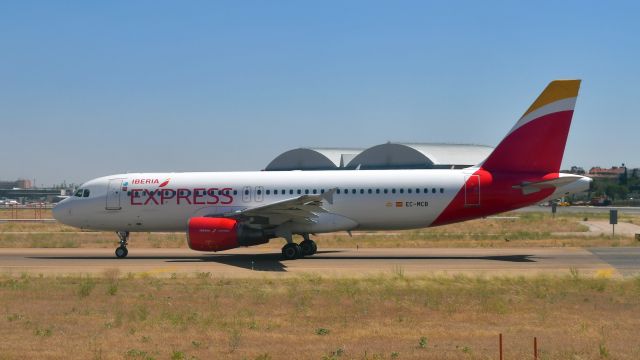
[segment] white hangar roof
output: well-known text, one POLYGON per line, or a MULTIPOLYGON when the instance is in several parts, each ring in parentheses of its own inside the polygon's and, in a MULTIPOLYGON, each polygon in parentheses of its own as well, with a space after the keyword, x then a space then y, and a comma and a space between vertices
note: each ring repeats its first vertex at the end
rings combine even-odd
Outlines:
POLYGON ((284 152, 278 156, 266 166, 265 171, 305 170, 335 170, 342 168, 358 154, 363 151, 360 149, 336 148, 299 148, 284 152))
POLYGON ((427 144, 405 143, 386 143, 366 149, 332 148, 300 148, 287 151, 277 157, 266 166, 265 171, 310 170, 371 169, 408 169, 443 168, 462 168, 475 165, 483 161, 491 152, 493 148, 488 146, 465 144, 427 144))
POLYGON ((478 164, 488 157, 494 148, 488 146, 467 144, 428 144, 406 143, 386 143, 369 148, 363 151, 351 160, 345 167, 349 169, 372 169, 404 169, 427 168, 463 168, 478 164))

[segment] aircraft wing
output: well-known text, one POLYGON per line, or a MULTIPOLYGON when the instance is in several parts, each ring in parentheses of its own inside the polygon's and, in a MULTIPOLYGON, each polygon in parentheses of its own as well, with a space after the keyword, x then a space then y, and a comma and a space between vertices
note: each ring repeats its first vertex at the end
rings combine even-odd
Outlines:
POLYGON ((272 203, 266 205, 239 210, 223 214, 222 216, 250 222, 251 224, 270 225, 279 225, 286 222, 313 223, 318 216, 317 214, 327 212, 322 206, 324 202, 333 203, 333 197, 336 187, 321 194, 315 195, 305 195, 272 203))

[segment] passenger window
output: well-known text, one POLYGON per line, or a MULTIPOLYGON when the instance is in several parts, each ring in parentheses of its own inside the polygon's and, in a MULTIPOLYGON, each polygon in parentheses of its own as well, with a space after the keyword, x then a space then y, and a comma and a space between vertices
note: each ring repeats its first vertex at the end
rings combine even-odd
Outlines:
POLYGON ((380 193, 380 189, 376 189, 376 194, 379 194, 380 193))
POLYGON ((372 194, 372 189, 368 189, 368 194, 372 194))
POLYGON ((89 189, 85 189, 84 192, 83 197, 89 197, 90 193, 90 190, 89 189))
POLYGON ((424 188, 423 190, 425 194, 428 194, 429 193, 429 189, 428 188, 424 188))
POLYGON ((420 193, 420 189, 418 188, 416 188, 416 193, 419 194, 420 193))
POLYGON ((290 196, 291 195, 294 193, 293 189, 290 189, 289 192, 290 196))
POLYGON ((262 194, 262 191, 261 190, 257 190, 257 194, 260 195, 262 194))
POLYGON ((384 189, 384 194, 387 194, 388 193, 388 189, 384 189))
POLYGON ((245 190, 244 193, 244 195, 249 195, 249 190, 245 190))
POLYGON ((286 194, 286 190, 282 189, 284 190, 281 190, 281 194, 284 195, 286 194))
POLYGON ((320 193, 323 194, 325 191, 325 189, 321 189, 320 193))
POLYGON ((276 189, 274 189, 274 195, 278 195, 278 190, 276 189))
POLYGON ((317 189, 313 189, 312 192, 313 194, 317 194, 317 189))
POLYGON ((336 189, 336 193, 339 194, 341 193, 341 190, 340 189, 336 189))
POLYGON ((434 188, 432 188, 432 193, 436 194, 434 193, 436 193, 436 189, 434 188))
POLYGON ((360 189, 360 194, 364 194, 364 189, 360 189))
POLYGON ((410 188, 406 190, 408 191, 407 192, 410 194, 412 193, 412 189, 410 188))
POLYGON ((440 193, 443 193, 444 191, 444 189, 442 188, 440 188, 440 193))
POLYGON ((352 189, 352 194, 356 194, 356 189, 352 189))
POLYGON ((394 187, 392 190, 393 195, 394 194, 396 193, 396 189, 394 187))
POLYGON ((298 189, 297 191, 297 195, 298 193, 300 196, 301 192, 301 189, 298 189))
POLYGON ((237 190, 233 190, 233 194, 236 195, 237 195, 237 190))
POLYGON ((404 189, 401 188, 399 191, 402 195, 404 193, 404 189))
POLYGON ((270 195, 270 190, 266 190, 266 195, 270 195))
POLYGON ((84 190, 82 189, 78 189, 74 195, 76 197, 82 197, 83 195, 84 190))
POLYGON ((305 194, 309 194, 309 189, 305 189, 305 194))

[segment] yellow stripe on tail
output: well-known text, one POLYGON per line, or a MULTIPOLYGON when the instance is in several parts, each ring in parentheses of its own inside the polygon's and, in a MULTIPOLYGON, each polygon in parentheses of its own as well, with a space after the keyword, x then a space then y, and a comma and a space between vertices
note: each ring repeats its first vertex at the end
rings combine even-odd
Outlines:
POLYGON ((580 80, 555 80, 550 83, 523 115, 524 116, 541 107, 562 99, 577 97, 580 86, 580 80))

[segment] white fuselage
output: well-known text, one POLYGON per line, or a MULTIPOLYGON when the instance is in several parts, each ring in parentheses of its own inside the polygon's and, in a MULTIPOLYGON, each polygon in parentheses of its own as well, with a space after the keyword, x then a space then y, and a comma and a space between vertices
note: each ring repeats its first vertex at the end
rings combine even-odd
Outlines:
MULTIPOLYGON (((91 180, 80 187, 89 192, 87 197, 72 196, 58 204, 54 210, 55 217, 67 224, 87 229, 122 231, 184 231, 190 218, 204 216, 213 216, 256 207, 309 194, 313 195, 336 188, 332 203, 322 204, 326 212, 321 212, 313 221, 287 223, 286 218, 278 225, 280 229, 296 233, 317 233, 348 230, 410 229, 430 226, 465 185, 465 178, 472 174, 476 168, 456 170, 378 170, 243 172, 157 173, 138 173, 114 175, 91 180)), ((558 189, 552 194, 559 196, 585 190, 589 184, 586 179, 558 189)), ((478 202, 477 206, 482 206, 482 189, 477 189, 478 202)))
POLYGON ((120 174, 91 180, 80 188, 89 190, 89 197, 69 197, 56 207, 56 217, 63 218, 65 223, 88 229, 134 231, 184 231, 188 220, 193 217, 220 214, 259 206, 308 194, 313 195, 334 188, 339 189, 333 196, 333 203, 323 205, 329 213, 320 213, 317 221, 300 225, 290 231, 295 232, 328 232, 342 230, 405 229, 429 226, 442 211, 464 184, 464 176, 473 171, 459 170, 365 170, 361 171, 312 171, 173 173, 120 174), (162 187, 158 185, 168 179, 168 183, 162 187))

